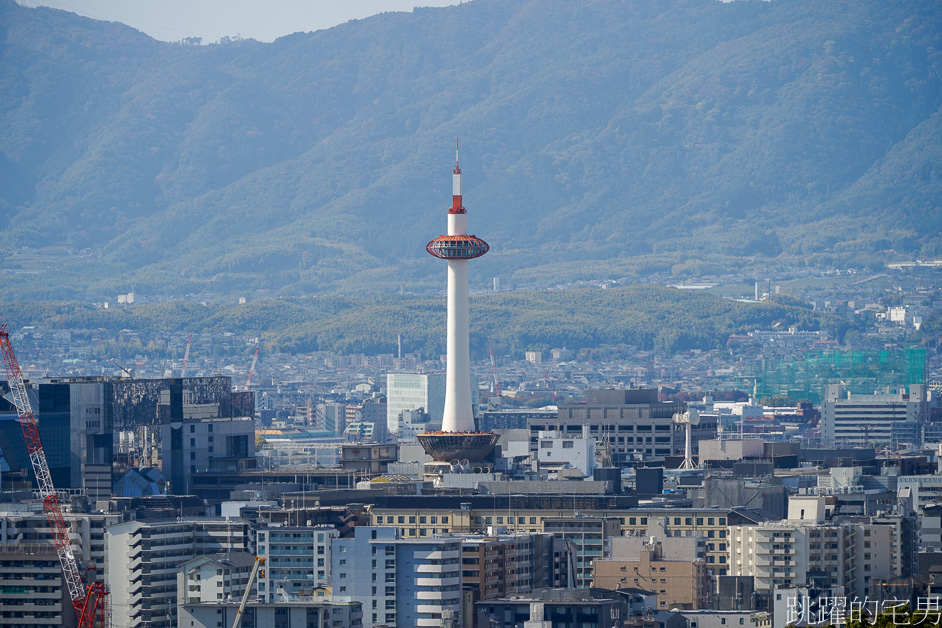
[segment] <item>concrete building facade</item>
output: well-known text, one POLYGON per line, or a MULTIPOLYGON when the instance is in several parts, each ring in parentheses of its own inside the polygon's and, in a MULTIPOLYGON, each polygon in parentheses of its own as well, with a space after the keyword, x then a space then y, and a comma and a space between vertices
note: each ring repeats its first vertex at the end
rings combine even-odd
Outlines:
POLYGON ((861 447, 878 445, 896 447, 907 444, 921 445, 920 425, 928 420, 928 400, 926 387, 922 385, 910 385, 907 393, 904 389, 892 389, 879 394, 868 395, 849 392, 839 385, 826 385, 824 400, 821 405, 821 431, 823 443, 830 446, 861 447))
POLYGON ((76 626, 76 618, 68 592, 63 580, 62 568, 55 547, 52 543, 0 543, 0 626, 43 627, 59 626, 69 628, 76 626))
POLYGON ((453 537, 441 537, 426 539, 400 538, 396 528, 368 527, 356 527, 354 537, 333 540, 331 557, 333 581, 332 588, 335 600, 362 603, 364 623, 368 625, 384 624, 393 628, 418 626, 435 627, 441 626, 443 611, 450 611, 460 618, 462 581, 461 568, 461 540, 453 537))
POLYGON ((677 430, 672 420, 673 414, 685 411, 685 404, 678 402, 659 402, 656 389, 633 389, 628 390, 591 390, 586 392, 584 403, 560 405, 556 419, 528 419, 527 424, 531 434, 531 451, 537 451, 540 431, 554 430, 567 434, 581 434, 584 426, 588 428, 588 435, 600 442, 608 442, 611 446, 615 465, 634 459, 660 459, 682 452, 684 444, 683 430, 677 430))
POLYGON ((240 520, 205 519, 162 521, 131 521, 111 526, 106 530, 105 539, 106 552, 105 581, 111 588, 112 628, 170 628, 176 625, 177 609, 177 574, 180 565, 201 555, 246 550, 250 544, 248 521, 240 520))
POLYGON ((416 410, 422 407, 430 417, 431 422, 441 424, 443 417, 445 394, 445 373, 388 373, 386 390, 387 396, 387 425, 389 433, 398 433, 400 413, 404 410, 416 410))
POLYGON ((339 532, 334 526, 320 525, 312 527, 271 527, 257 531, 257 554, 266 559, 265 572, 258 577, 257 588, 259 601, 269 603, 279 600, 279 591, 283 590, 290 597, 330 584, 331 554, 331 542, 339 536, 339 532))

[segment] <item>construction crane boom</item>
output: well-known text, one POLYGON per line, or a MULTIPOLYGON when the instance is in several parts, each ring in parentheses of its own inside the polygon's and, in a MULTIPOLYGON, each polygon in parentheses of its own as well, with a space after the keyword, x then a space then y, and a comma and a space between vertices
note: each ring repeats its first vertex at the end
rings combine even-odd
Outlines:
POLYGON ((246 383, 244 387, 244 392, 248 392, 250 387, 251 382, 257 365, 259 353, 260 345, 257 345, 256 350, 248 374, 246 383))
POLYGON ((494 382, 495 392, 498 397, 501 397, 501 392, 498 378, 497 374, 495 361, 492 348, 489 347, 490 357, 490 361, 494 382))
POLYGON ((251 591, 253 585, 260 568, 265 563, 266 559, 261 557, 256 557, 244 592, 239 605, 234 622, 233 620, 232 628, 237 628, 240 626, 242 619, 251 591))
POLYGON ((69 535, 69 530, 62 513, 39 434, 38 424, 31 407, 23 376, 13 351, 5 323, 0 328, 0 349, 27 449, 36 480, 38 491, 54 537, 54 542, 70 597, 79 619, 80 628, 91 627, 96 618, 105 625, 106 606, 104 598, 109 592, 103 583, 94 583, 85 589, 69 535))
POLYGON ((180 377, 182 378, 186 377, 186 373, 190 354, 192 337, 192 332, 188 335, 188 339, 185 351, 181 373, 180 377))

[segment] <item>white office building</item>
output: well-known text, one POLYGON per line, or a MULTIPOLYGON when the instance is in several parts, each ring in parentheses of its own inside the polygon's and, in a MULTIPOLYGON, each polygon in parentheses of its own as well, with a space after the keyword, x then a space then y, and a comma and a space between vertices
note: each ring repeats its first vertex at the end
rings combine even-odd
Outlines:
POLYGON ((400 415, 404 410, 416 410, 422 407, 430 417, 431 421, 440 425, 443 419, 445 392, 445 373, 422 374, 418 373, 387 373, 387 424, 389 432, 398 434, 400 415))
POLYGON ((910 385, 908 392, 904 389, 889 390, 879 394, 857 394, 847 391, 840 385, 826 385, 825 398, 821 405, 821 428, 822 440, 829 446, 850 447, 920 445, 919 426, 928 419, 928 399, 926 386, 920 385, 910 385))

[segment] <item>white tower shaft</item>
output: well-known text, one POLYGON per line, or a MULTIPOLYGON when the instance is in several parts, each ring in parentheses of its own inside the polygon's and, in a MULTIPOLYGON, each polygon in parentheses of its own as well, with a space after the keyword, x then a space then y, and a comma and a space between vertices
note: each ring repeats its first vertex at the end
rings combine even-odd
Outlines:
POLYGON ((446 432, 469 432, 475 429, 472 407, 470 384, 469 321, 468 280, 468 260, 448 260, 447 329, 446 387, 442 430, 446 432))
MULTIPOLYGON (((470 389, 469 311, 469 298, 468 261, 463 259, 452 259, 447 261, 448 267, 447 298, 447 336, 446 387, 442 430, 448 432, 466 432, 475 430, 470 389)), ((467 213, 449 213, 448 218, 448 236, 467 235, 467 213)), ((461 208, 461 175, 459 170, 453 176, 453 191, 454 205, 461 208)))

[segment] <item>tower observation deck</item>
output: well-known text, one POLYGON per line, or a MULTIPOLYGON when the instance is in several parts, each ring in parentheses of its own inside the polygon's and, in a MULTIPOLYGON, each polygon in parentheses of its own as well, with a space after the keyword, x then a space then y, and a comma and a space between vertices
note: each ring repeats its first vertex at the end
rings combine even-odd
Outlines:
POLYGON ((445 461, 457 459, 480 460, 487 456, 496 444, 499 435, 476 432, 472 407, 470 379, 468 276, 468 260, 483 256, 489 249, 487 242, 467 232, 467 212, 463 205, 461 183, 461 172, 456 156, 456 164, 453 174, 453 201, 448 213, 448 233, 429 242, 425 249, 434 257, 446 260, 448 265, 446 386, 442 430, 416 436, 425 451, 436 460, 445 461))

